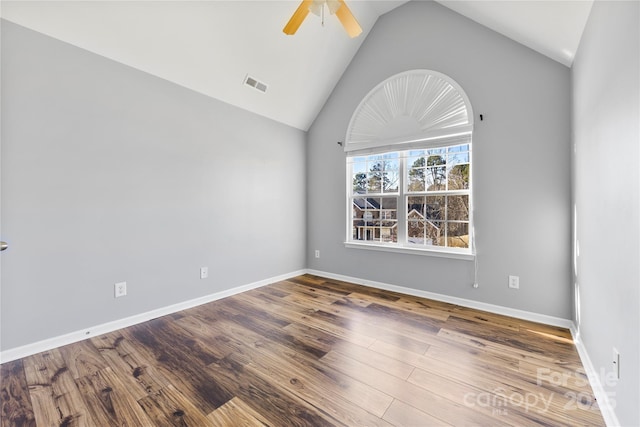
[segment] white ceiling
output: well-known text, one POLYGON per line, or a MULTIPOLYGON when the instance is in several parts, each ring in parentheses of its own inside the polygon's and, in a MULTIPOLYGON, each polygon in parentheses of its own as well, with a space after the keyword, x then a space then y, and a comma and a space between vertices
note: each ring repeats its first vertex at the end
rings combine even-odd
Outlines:
MULTIPOLYGON (((295 36, 286 36, 281 30, 299 4, 299 0, 157 1, 153 0, 131 1, 55 1, 10 0, 1 2, 1 16, 8 20, 247 110, 303 130, 309 128, 336 84, 379 16, 407 2, 398 0, 349 0, 349 6, 363 28, 363 33, 353 40, 348 37, 335 17, 327 16, 323 28, 318 17, 310 13, 295 36), (265 94, 242 84, 247 74, 267 84, 269 89, 265 94)), ((442 4, 567 66, 571 65, 593 0, 548 1, 510 0, 437 0, 442 4)))
POLYGON ((567 66, 571 66, 594 0, 439 0, 435 0, 445 6, 522 44, 567 66))

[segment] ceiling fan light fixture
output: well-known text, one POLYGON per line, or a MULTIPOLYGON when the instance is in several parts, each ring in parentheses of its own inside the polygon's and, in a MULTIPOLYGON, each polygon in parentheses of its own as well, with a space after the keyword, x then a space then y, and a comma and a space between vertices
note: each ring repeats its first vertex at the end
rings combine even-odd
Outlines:
POLYGON ((323 11, 324 6, 324 2, 316 0, 312 0, 310 7, 309 5, 309 11, 315 15, 317 16, 321 16, 323 11))
POLYGON ((335 14, 351 38, 357 37, 362 31, 362 29, 354 16, 343 0, 303 0, 283 29, 283 32, 288 35, 294 35, 310 11, 321 18, 324 26, 324 7, 326 4, 331 14, 335 14))
POLYGON ((326 5, 331 15, 335 14, 341 6, 340 0, 312 0, 311 4, 309 8, 310 12, 317 16, 321 16, 325 5, 326 5))

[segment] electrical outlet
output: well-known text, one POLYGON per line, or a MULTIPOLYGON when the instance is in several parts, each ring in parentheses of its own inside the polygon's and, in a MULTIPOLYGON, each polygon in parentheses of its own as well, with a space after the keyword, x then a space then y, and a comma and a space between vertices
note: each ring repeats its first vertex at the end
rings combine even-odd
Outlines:
POLYGON ((320 252, 319 250, 315 250, 315 258, 320 258, 320 252))
POLYGON ((519 289, 519 276, 514 276, 510 275, 508 284, 509 288, 518 289, 519 289))
POLYGON ((616 348, 613 348, 612 357, 613 368, 614 378, 617 380, 621 379, 620 378, 620 355, 616 348))
POLYGON ((116 298, 120 297, 128 295, 127 294, 127 283, 125 282, 119 282, 114 285, 114 297, 116 298))
POLYGON ((206 279, 208 276, 208 267, 201 267, 200 270, 200 278, 202 279, 206 279))

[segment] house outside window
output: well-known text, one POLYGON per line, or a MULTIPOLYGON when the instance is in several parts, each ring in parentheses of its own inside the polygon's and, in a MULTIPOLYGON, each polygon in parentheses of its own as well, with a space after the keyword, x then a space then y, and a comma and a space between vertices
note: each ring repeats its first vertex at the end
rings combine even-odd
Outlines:
POLYGON ((470 104, 461 88, 447 76, 428 70, 413 70, 392 77, 381 83, 365 97, 351 119, 345 145, 347 169, 347 246, 429 253, 473 255, 472 162, 472 125, 473 117, 470 104))

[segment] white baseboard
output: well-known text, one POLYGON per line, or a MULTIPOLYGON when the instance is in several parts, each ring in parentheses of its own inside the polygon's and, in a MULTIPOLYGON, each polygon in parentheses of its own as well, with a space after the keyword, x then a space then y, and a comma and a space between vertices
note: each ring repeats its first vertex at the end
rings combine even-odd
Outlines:
POLYGON ((300 275, 305 274, 306 270, 297 271, 247 284, 212 294, 164 307, 147 312, 77 331, 0 352, 0 364, 15 360, 65 345, 71 344, 88 338, 131 326, 163 316, 204 304, 276 282, 300 275))
POLYGON ((612 427, 621 426, 614 411, 614 406, 602 384, 600 374, 594 367, 586 349, 581 339, 578 331, 574 324, 571 329, 571 333, 577 350, 579 355, 600 410, 607 426, 612 427))
POLYGON ((506 307, 442 294, 425 291, 379 282, 357 278, 336 274, 313 270, 306 270, 310 274, 317 275, 323 277, 354 283, 376 288, 439 301, 498 314, 535 322, 569 329, 574 325, 571 320, 506 307))

